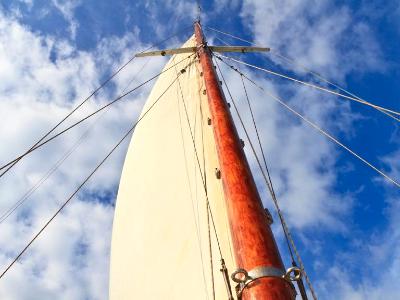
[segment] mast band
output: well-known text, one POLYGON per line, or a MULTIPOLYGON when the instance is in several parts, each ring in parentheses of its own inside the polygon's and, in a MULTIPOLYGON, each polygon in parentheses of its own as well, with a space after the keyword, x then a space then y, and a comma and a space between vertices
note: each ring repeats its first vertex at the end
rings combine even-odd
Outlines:
POLYGON ((239 269, 234 272, 231 276, 232 280, 237 283, 244 284, 246 285, 255 280, 260 278, 267 277, 278 277, 282 278, 285 277, 286 273, 284 270, 274 267, 261 266, 253 269, 249 271, 247 271, 244 269, 239 269))
POLYGON ((294 267, 290 268, 285 272, 285 270, 279 268, 267 266, 260 266, 248 271, 244 269, 238 269, 232 273, 231 278, 235 282, 239 284, 235 287, 238 299, 240 300, 243 292, 246 287, 254 281, 261 278, 268 277, 274 277, 282 279, 289 283, 293 287, 291 281, 298 281, 301 277, 301 273, 300 269, 294 267), (290 275, 293 273, 293 276, 290 275))

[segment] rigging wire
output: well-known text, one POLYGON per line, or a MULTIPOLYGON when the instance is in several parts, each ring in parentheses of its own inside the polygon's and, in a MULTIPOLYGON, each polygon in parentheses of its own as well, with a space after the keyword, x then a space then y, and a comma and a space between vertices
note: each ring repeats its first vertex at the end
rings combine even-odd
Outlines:
MULTIPOLYGON (((272 182, 266 162, 264 153, 261 149, 265 165, 268 176, 267 177, 262 166, 259 158, 248 132, 245 126, 242 118, 237 107, 236 102, 233 97, 217 61, 215 60, 217 67, 226 88, 231 99, 238 117, 247 139, 251 147, 254 156, 256 160, 262 174, 265 182, 269 190, 274 204, 280 220, 287 244, 292 261, 292 265, 295 262, 292 251, 290 245, 291 244, 301 268, 303 274, 314 299, 315 300, 317 299, 315 291, 309 278, 307 273, 306 273, 304 264, 301 258, 290 232, 281 210, 278 203, 273 187, 272 182)), ((255 128, 256 128, 255 121, 253 113, 251 113, 253 120, 255 128)), ((261 141, 259 140, 260 146, 262 150, 261 141)), ((259 137, 257 128, 256 130, 258 138, 259 137)), ((247 90, 246 92, 246 96, 248 101, 247 90)))
MULTIPOLYGON (((47 227, 54 220, 70 201, 80 190, 89 180, 106 161, 112 154, 129 135, 133 132, 136 127, 140 122, 155 106, 163 96, 178 79, 181 74, 180 72, 177 76, 146 111, 145 111, 133 125, 123 136, 118 142, 108 153, 78 187, 65 201, 60 207, 44 225, 33 237, 28 243, 11 262, 0 275, 0 279, 4 278, 3 277, 18 260, 47 227)), ((184 67, 186 68, 191 65, 189 64, 184 67)))
MULTIPOLYGON (((103 117, 110 107, 108 107, 86 130, 79 138, 64 154, 41 178, 41 179, 36 182, 21 198, 10 207, 2 214, 0 216, 0 225, 13 213, 28 200, 31 195, 61 166, 64 162, 80 145, 100 119, 103 117)), ((125 92, 133 82, 138 74, 145 68, 149 61, 149 58, 136 73, 127 85, 122 91, 121 94, 125 92)))
MULTIPOLYGON (((261 152, 267 177, 266 179, 265 174, 262 175, 266 181, 272 199, 279 217, 280 221, 285 237, 286 242, 292 262, 292 267, 297 267, 296 261, 293 254, 292 248, 290 243, 292 243, 297 259, 299 262, 303 274, 306 278, 307 283, 312 293, 312 295, 315 300, 317 299, 316 294, 312 287, 311 282, 305 270, 304 264, 296 247, 287 224, 283 216, 283 214, 279 206, 275 191, 273 185, 265 155, 260 138, 259 132, 256 123, 255 118, 251 104, 249 98, 246 86, 243 78, 243 74, 240 73, 240 77, 245 94, 247 103, 250 111, 254 129, 256 133, 257 138, 259 147, 261 152)), ((298 286, 303 300, 307 300, 307 297, 301 277, 298 282, 298 286)), ((263 174, 263 170, 259 163, 259 167, 263 174)), ((250 145, 251 143, 250 139, 249 141, 250 145)))
MULTIPOLYGON (((337 93, 338 96, 341 96, 360 103, 371 106, 391 118, 399 122, 400 122, 400 118, 393 115, 399 112, 389 110, 387 109, 370 103, 364 99, 345 89, 323 77, 323 76, 315 72, 287 57, 281 54, 275 50, 271 48, 270 53, 280 58, 293 65, 301 68, 307 72, 311 74, 320 80, 351 96, 351 97, 341 94, 337 93)), ((229 33, 224 32, 211 27, 206 26, 206 28, 210 30, 230 37, 247 43, 254 46, 254 43, 236 36, 229 33)), ((225 44, 228 44, 221 39, 217 37, 216 38, 225 44)))
MULTIPOLYGON (((287 230, 283 224, 283 216, 277 202, 276 196, 270 175, 269 169, 267 164, 265 155, 256 123, 252 107, 249 98, 247 90, 243 79, 243 75, 238 68, 238 70, 248 106, 251 116, 254 129, 257 137, 258 143, 262 157, 267 176, 265 176, 257 155, 250 138, 245 127, 241 117, 225 80, 219 65, 217 61, 215 60, 219 72, 224 81, 226 87, 231 98, 234 103, 235 110, 237 114, 247 138, 248 141, 252 149, 264 178, 272 199, 273 199, 284 233, 287 246, 290 256, 292 260, 292 265, 295 261, 292 250, 290 246, 287 230)), ((215 37, 227 46, 232 46, 219 38, 215 37)))
POLYGON ((225 278, 225 276, 228 276, 227 270, 223 256, 220 243, 218 234, 217 232, 213 214, 211 208, 207 191, 207 188, 205 180, 201 171, 201 166, 196 145, 195 142, 190 124, 186 103, 184 99, 182 89, 178 79, 178 83, 182 97, 183 102, 185 111, 186 119, 188 123, 190 133, 193 145, 199 172, 202 180, 203 187, 205 191, 206 201, 207 208, 209 213, 217 244, 220 257, 221 267, 221 271, 223 274, 225 281, 226 279, 227 291, 229 299, 233 299, 232 291, 231 291, 229 283, 229 278, 225 278))
MULTIPOLYGON (((63 123, 75 112, 81 107, 99 91, 103 88, 128 65, 136 58, 136 55, 142 53, 151 49, 171 39, 176 36, 182 32, 187 30, 191 25, 183 28, 183 29, 176 32, 170 36, 156 43, 142 51, 134 55, 126 62, 121 66, 109 77, 103 82, 87 97, 82 101, 55 125, 48 131, 36 142, 23 154, 28 154, 56 129, 63 123)), ((0 178, 3 176, 19 162, 25 155, 22 155, 7 166, 3 166, 0 170, 6 168, 1 174, 0 172, 0 178)))
MULTIPOLYGON (((317 300, 316 294, 313 288, 311 281, 306 273, 304 264, 297 249, 281 210, 278 203, 266 159, 260 138, 253 111, 243 78, 243 74, 237 69, 240 75, 242 84, 245 94, 247 103, 250 111, 254 129, 257 137, 258 143, 263 160, 265 170, 267 174, 266 177, 254 147, 245 127, 235 103, 234 104, 236 112, 244 130, 248 141, 252 149, 252 150, 269 191, 275 207, 275 209, 279 217, 286 243, 291 259, 292 266, 297 267, 296 261, 294 258, 293 251, 294 251, 298 261, 299 261, 300 267, 312 294, 314 300, 317 300), (292 246, 294 250, 292 251, 292 246)), ((301 277, 298 282, 298 288, 303 299, 306 300, 307 296, 302 279, 301 277)), ((217 61, 215 61, 222 78, 224 77, 217 61)), ((215 38, 230 47, 230 45, 218 37, 215 38)), ((234 100, 224 79, 223 78, 233 103, 234 100)))
POLYGON ((190 133, 193 145, 196 158, 196 160, 200 173, 203 186, 205 193, 207 205, 207 209, 209 210, 212 223, 220 255, 221 259, 223 259, 223 257, 219 239, 216 228, 213 215, 211 209, 209 200, 208 195, 207 188, 205 180, 201 171, 201 166, 198 153, 193 134, 189 119, 188 112, 185 100, 184 99, 183 93, 179 79, 178 80, 178 84, 180 91, 185 112, 186 120, 187 120, 190 133))
MULTIPOLYGON (((194 137, 190 123, 185 99, 184 98, 182 88, 178 78, 178 84, 180 91, 185 112, 185 114, 189 129, 192 141, 198 167, 199 172, 202 180, 203 187, 205 192, 207 209, 210 217, 216 240, 220 256, 221 268, 220 270, 223 274, 227 289, 228 297, 231 300, 233 300, 233 296, 230 287, 229 280, 224 258, 222 252, 218 234, 217 232, 213 214, 211 208, 209 200, 207 187, 205 177, 201 171, 201 166, 199 157, 194 137)), ((215 287, 213 281, 213 295, 215 299, 215 287)), ((205 168, 204 171, 205 174, 205 168)), ((208 246, 211 247, 211 245, 208 246)), ((214 278, 214 276, 211 277, 214 278)))
POLYGON ((329 93, 343 98, 363 104, 371 107, 380 111, 384 111, 391 114, 400 115, 400 112, 399 112, 373 104, 370 102, 342 94, 326 88, 307 82, 276 72, 272 71, 268 69, 259 67, 255 65, 230 57, 223 55, 217 55, 221 57, 228 59, 237 63, 242 64, 247 66, 267 73, 286 79, 290 80, 294 82, 302 84, 306 86, 310 87, 329 93))
MULTIPOLYGON (((286 244, 290 255, 293 267, 297 267, 296 261, 293 254, 292 247, 293 248, 301 268, 314 300, 317 300, 316 294, 312 286, 311 281, 306 273, 304 264, 297 249, 281 210, 278 203, 266 159, 260 138, 254 115, 242 74, 239 69, 236 69, 240 75, 242 84, 245 94, 247 103, 250 111, 254 129, 257 137, 258 143, 263 160, 267 176, 265 174, 253 145, 245 127, 235 103, 234 104, 236 112, 244 130, 248 141, 252 149, 252 150, 269 191, 277 213, 279 217, 283 232, 284 232, 286 244)), ((307 296, 302 279, 298 280, 298 287, 302 298, 306 300, 307 296)), ((228 46, 232 46, 217 36, 216 39, 228 46)), ((217 61, 215 61, 222 78, 224 77, 217 61)), ((233 103, 234 100, 224 79, 225 83, 233 103)))
MULTIPOLYGON (((200 101, 200 105, 201 127, 202 146, 203 162, 203 166, 205 182, 207 187, 206 159, 204 143, 204 117, 202 101, 200 101)), ((231 287, 229 279, 228 270, 225 263, 225 259, 221 259, 221 268, 220 270, 223 274, 227 292, 229 300, 234 300, 231 287)), ((232 250, 229 232, 225 226, 227 236, 229 240, 228 245, 229 252, 231 260, 234 261, 232 250)), ((213 260, 211 256, 212 255, 211 246, 211 236, 209 220, 209 214, 207 217, 208 230, 208 234, 210 242, 210 257, 211 261, 213 260)), ((201 97, 200 93, 203 89, 204 84, 204 80, 201 80, 201 85, 198 91, 200 97, 201 97)), ((197 64, 195 65, 197 73, 201 78, 201 73, 199 69, 197 64)), ((212 270, 213 270, 213 266, 211 266, 212 270)), ((213 271, 212 276, 214 276, 213 271)))
MULTIPOLYGON (((119 101, 128 95, 140 88, 169 70, 176 65, 180 63, 194 55, 195 54, 191 54, 191 55, 182 60, 178 62, 174 65, 168 68, 163 70, 149 79, 143 82, 134 88, 126 92, 100 108, 61 131, 33 147, 28 151, 9 162, 4 165, 0 167, 0 171, 1 170, 11 165, 15 162, 20 160, 20 159, 53 140, 61 135, 71 129, 93 116, 106 108, 119 101)), ((0 176, 4 174, 4 171, 0 176)))
MULTIPOLYGON (((256 124, 254 115, 253 110, 251 105, 246 87, 243 79, 243 75, 238 68, 237 70, 240 75, 242 85, 246 98, 246 99, 251 116, 253 125, 257 138, 258 144, 262 157, 264 165, 267 174, 267 178, 264 173, 255 150, 243 122, 235 103, 234 104, 236 112, 246 135, 247 139, 250 144, 254 154, 259 164, 260 169, 263 174, 266 184, 273 200, 279 217, 282 223, 284 222, 283 217, 279 208, 277 201, 270 174, 263 147, 261 141, 258 129, 256 124)), ((291 247, 288 239, 288 235, 283 224, 282 225, 285 236, 286 243, 293 263, 295 262, 291 247)), ((234 101, 227 84, 225 80, 219 65, 217 61, 215 60, 219 72, 224 81, 229 94, 233 102, 234 101)), ((227 46, 232 46, 219 38, 215 37, 227 46)))
MULTIPOLYGON (((268 95, 273 99, 282 105, 292 113, 294 114, 310 125, 319 132, 344 149, 375 171, 389 181, 395 185, 400 188, 400 183, 376 167, 358 154, 342 143, 337 139, 317 125, 295 110, 288 105, 280 98, 269 92, 262 87, 257 84, 252 80, 247 77, 243 72, 244 79, 245 78, 259 89, 268 95)), ((221 59, 223 62, 235 70, 236 68, 228 64, 221 59)))
MULTIPOLYGON (((245 95, 246 101, 250 112, 253 125, 256 135, 258 143, 259 148, 261 153, 267 177, 263 176, 266 180, 267 186, 276 207, 277 212, 280 219, 285 236, 285 238, 291 258, 293 263, 295 261, 292 250, 289 243, 288 234, 286 229, 284 225, 283 226, 284 221, 282 213, 278 205, 275 191, 272 182, 264 150, 261 141, 257 125, 256 124, 255 118, 251 104, 249 98, 246 86, 242 74, 240 74, 241 81, 245 95)), ((247 133, 246 133, 249 143, 252 144, 252 143, 247 133)), ((218 62, 217 65, 222 76, 221 70, 219 67, 218 62)), ((260 170, 263 170, 260 164, 260 170)), ((239 116, 239 112, 237 111, 237 112, 239 116)))
MULTIPOLYGON (((203 279, 204 283, 205 290, 205 294, 208 300, 207 280, 206 279, 204 267, 203 254, 201 246, 201 234, 199 228, 199 223, 200 223, 198 215, 199 214, 197 210, 197 218, 196 213, 195 204, 193 200, 192 186, 189 174, 188 161, 188 156, 186 152, 186 148, 183 130, 180 102, 179 90, 177 85, 177 101, 178 113, 181 137, 183 152, 183 157, 185 164, 186 177, 190 193, 191 204, 192 208, 192 213, 194 217, 194 222, 196 229, 197 243, 198 241, 201 262, 203 279)), ((195 201, 197 202, 197 183, 195 177, 195 186, 194 191, 196 195, 195 201)), ((197 173, 195 169, 194 175, 196 176, 197 173)), ((196 208, 198 209, 198 204, 196 208)))
MULTIPOLYGON (((304 71, 309 73, 323 82, 324 82, 353 97, 356 98, 361 101, 367 101, 360 97, 340 86, 327 79, 320 74, 316 72, 309 69, 303 65, 294 61, 294 60, 288 57, 283 55, 276 51, 272 49, 271 49, 270 53, 281 59, 294 66, 304 70, 304 71)), ((384 114, 397 121, 400 122, 400 118, 397 117, 383 110, 379 109, 378 110, 380 111, 384 114)))
POLYGON ((230 37, 247 43, 251 45, 253 45, 253 42, 247 40, 233 35, 229 33, 224 32, 214 28, 207 26, 205 26, 206 28, 207 29, 230 37))

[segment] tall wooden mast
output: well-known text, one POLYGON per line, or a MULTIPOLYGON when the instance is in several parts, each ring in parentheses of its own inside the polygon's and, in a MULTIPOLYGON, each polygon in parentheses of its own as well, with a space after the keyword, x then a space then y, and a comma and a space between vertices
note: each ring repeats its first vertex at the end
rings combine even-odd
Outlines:
MULTIPOLYGON (((196 22, 194 26, 198 53, 204 76, 206 91, 208 99, 213 129, 216 142, 222 181, 227 203, 229 219, 235 256, 238 267, 253 275, 256 279, 246 286, 243 290, 243 299, 284 300, 294 299, 295 293, 290 283, 280 277, 284 271, 284 267, 270 225, 266 212, 263 207, 257 188, 239 138, 213 64, 210 51, 207 46, 200 23, 196 22)), ((237 274, 238 278, 245 273, 237 274)))

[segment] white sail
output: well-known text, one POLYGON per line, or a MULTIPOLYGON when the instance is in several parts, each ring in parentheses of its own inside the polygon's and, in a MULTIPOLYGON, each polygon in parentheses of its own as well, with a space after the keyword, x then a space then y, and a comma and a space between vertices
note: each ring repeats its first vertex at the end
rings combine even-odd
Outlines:
MULTIPOLYGON (((151 93, 144 107, 143 112, 147 110, 173 81, 181 70, 191 61, 192 63, 140 123, 134 132, 125 161, 119 189, 113 227, 110 275, 110 299, 118 300, 131 299, 213 299, 213 290, 215 290, 215 299, 227 299, 227 291, 220 268, 220 256, 212 223, 207 213, 207 202, 201 174, 205 177, 208 196, 222 253, 229 270, 233 271, 235 267, 226 212, 222 183, 216 176, 215 171, 219 167, 212 127, 208 123, 209 114, 207 96, 203 94, 204 84, 200 65, 195 55, 160 76, 151 93), (211 270, 211 254, 213 263, 211 270), (189 128, 186 112, 190 123, 189 128), (195 141, 193 145, 192 134, 195 141)), ((187 53, 173 56, 165 68, 187 57, 187 53)), ((193 37, 181 47, 190 47, 196 45, 193 37)))

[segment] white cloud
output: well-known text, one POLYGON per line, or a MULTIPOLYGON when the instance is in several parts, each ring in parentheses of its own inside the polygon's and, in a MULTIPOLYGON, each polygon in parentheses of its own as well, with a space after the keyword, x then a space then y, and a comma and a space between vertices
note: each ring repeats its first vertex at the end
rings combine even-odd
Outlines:
MULTIPOLYGON (((0 65, 0 158, 5 162, 31 145, 43 132, 54 124, 101 82, 99 75, 107 72, 110 65, 116 66, 125 61, 139 48, 146 48, 139 40, 138 28, 120 38, 102 39, 93 53, 76 50, 69 42, 35 34, 16 20, 0 14, 0 46, 0 65), (56 60, 51 60, 52 53, 56 53, 56 60)), ((39 299, 102 299, 107 298, 110 233, 113 208, 111 204, 100 203, 91 193, 98 195, 109 192, 117 186, 125 150, 125 146, 89 183, 86 192, 72 201, 65 211, 0 283, 0 298, 5 299, 29 299, 33 294, 39 299)), ((335 146, 287 113, 284 109, 260 92, 249 88, 274 182, 282 207, 291 227, 302 238, 307 239, 310 232, 317 231, 340 232, 345 235, 349 228, 343 220, 351 214, 354 198, 336 193, 334 189, 337 176, 336 164, 340 152, 335 146)), ((370 28, 363 22, 354 23, 348 8, 333 9, 327 1, 266 1, 248 0, 243 3, 242 17, 257 41, 277 49, 329 77, 342 82, 352 72, 381 70, 382 62, 378 45, 370 28), (349 43, 346 36, 352 37, 349 43)), ((147 88, 128 101, 114 108, 101 118, 87 139, 56 173, 31 199, 18 214, 13 215, 0 226, 0 265, 4 266, 48 218, 114 143, 137 115, 146 95, 147 88), (57 186, 57 191, 47 188, 57 186)), ((353 134, 347 129, 359 118, 351 115, 350 105, 314 91, 298 89, 286 84, 273 85, 259 74, 251 73, 252 77, 274 93, 285 96, 290 104, 323 127, 345 136, 353 134)), ((79 137, 80 129, 70 133, 63 139, 47 147, 19 164, 15 171, 5 176, 0 183, 0 212, 4 211, 38 179, 79 137)), ((370 282, 364 281, 357 285, 350 284, 351 279, 343 274, 341 262, 336 262, 329 270, 329 280, 317 281, 318 290, 328 299, 332 298, 327 286, 335 281, 339 283, 336 299, 363 299, 369 295, 377 295, 372 299, 394 294, 394 290, 382 281, 382 288, 369 287, 370 282)), ((73 38, 78 26, 73 14, 81 1, 52 1, 70 23, 70 30, 73 38)), ((175 21, 183 15, 195 17, 196 9, 193 3, 172 0, 165 3, 165 8, 174 9, 175 21)), ((117 90, 121 90, 141 68, 143 62, 136 62, 113 82, 117 90)), ((115 94, 109 90, 88 103, 83 111, 75 116, 74 121, 109 100, 108 94, 115 94)), ((241 111, 246 111, 242 90, 234 74, 226 76, 235 95, 239 96, 241 111)), ((377 259, 388 251, 383 238, 367 252, 377 259)), ((146 78, 160 68, 165 60, 152 60, 140 78, 146 78)), ((164 37, 167 26, 158 22, 155 13, 153 19, 157 34, 164 37)), ((396 279, 399 259, 395 258, 389 268, 396 279)), ((252 124, 248 114, 244 114, 246 124, 252 124)), ((396 250, 399 246, 393 237, 391 244, 396 250)), ((150 8, 157 4, 153 1, 147 1, 150 8)), ((395 232, 394 224, 387 232, 395 232)), ((251 166, 256 170, 254 159, 251 166)), ((267 195, 264 202, 270 203, 267 195)), ((252 157, 247 146, 248 157, 252 157)), ((221 6, 227 1, 219 1, 221 6)), ((257 181, 262 182, 258 174, 257 181)))
POLYGON ((72 40, 76 38, 76 34, 79 24, 79 22, 75 19, 74 14, 75 9, 80 5, 82 1, 80 0, 52 0, 52 4, 59 10, 69 24, 69 28, 72 40))
POLYGON ((316 282, 323 298, 330 299, 333 294, 335 299, 354 300, 363 299, 378 300, 382 299, 397 300, 400 293, 400 289, 398 285, 400 278, 400 229, 399 198, 392 198, 388 197, 389 204, 387 209, 388 227, 376 232, 365 240, 361 241, 359 247, 356 248, 349 259, 364 258, 364 264, 359 265, 354 268, 351 263, 333 262, 324 275, 324 278, 318 278, 316 282), (355 274, 348 270, 355 269, 355 274), (366 277, 362 274, 368 274, 366 277))
MULTIPOLYGON (((307 256, 311 253, 314 263, 305 264, 307 268, 317 275, 313 279, 321 299, 395 299, 399 292, 396 286, 399 277, 398 266, 398 242, 397 217, 392 216, 389 226, 383 230, 384 234, 374 240, 374 236, 368 236, 368 241, 363 241, 366 250, 355 249, 352 253, 335 253, 333 261, 324 261, 323 243, 318 239, 318 231, 328 235, 336 232, 353 242, 357 235, 352 236, 354 222, 349 220, 353 215, 354 204, 358 201, 354 196, 358 192, 343 194, 334 192, 338 173, 337 163, 341 150, 280 107, 275 104, 265 104, 264 101, 271 101, 268 97, 255 93, 251 96, 256 105, 256 116, 260 125, 267 155, 271 168, 272 175, 284 213, 298 241, 306 242, 307 246, 303 251, 307 256), (354 263, 364 263, 359 257, 368 257, 368 261, 357 269, 351 268, 341 257, 350 256, 354 263), (382 273, 374 275, 375 281, 364 274, 378 270, 382 273), (378 261, 379 257, 388 257, 391 252, 391 259, 378 261), (388 280, 386 269, 391 275, 388 280)), ((360 76, 369 72, 383 72, 386 66, 372 28, 360 18, 354 18, 354 12, 347 6, 337 7, 326 1, 268 1, 248 0, 244 2, 242 12, 243 22, 253 35, 258 44, 266 45, 294 59, 299 63, 335 81, 342 82, 350 75, 360 76)), ((350 129, 353 123, 361 120, 361 116, 353 115, 350 104, 326 95, 284 82, 272 85, 265 82, 262 84, 272 92, 283 97, 290 105, 329 132, 349 138, 355 133, 350 129)), ((287 68, 291 68, 272 56, 273 61, 287 68)), ((268 76, 258 73, 258 81, 268 76)), ((397 167, 393 166, 392 170, 398 178, 397 167)), ((386 160, 398 161, 398 155, 386 160)), ((374 184, 378 187, 380 183, 375 180, 374 184)), ((391 203, 391 210, 395 209, 391 203)))
MULTIPOLYGON (((93 90, 103 80, 100 76, 114 70, 137 50, 146 47, 137 38, 137 31, 123 37, 102 40, 92 53, 75 50, 65 39, 60 41, 34 33, 13 18, 0 14, 0 46, 0 60, 0 79, 2 83, 0 90, 0 155, 2 164, 24 151, 46 131, 54 125, 93 90)), ((0 299, 8 299, 41 299, 105 299, 108 294, 108 262, 113 212, 113 203, 101 203, 98 197, 105 195, 113 202, 115 195, 109 193, 116 190, 126 147, 126 142, 111 158, 87 185, 84 191, 72 200, 63 213, 56 219, 0 282, 0 299)), ((40 228, 119 139, 136 118, 150 86, 147 86, 113 107, 102 116, 73 154, 65 162, 29 199, 19 210, 0 225, 0 265, 2 270, 40 228)), ((4 212, 25 193, 28 188, 36 183, 43 175, 76 141, 92 120, 21 161, 12 171, 0 179, 0 214, 4 212)), ((112 83, 116 90, 107 89, 92 99, 66 123, 71 124, 113 98, 127 85, 144 63, 139 60, 125 69, 112 83)), ((160 70, 164 59, 157 59, 146 67, 130 86, 131 88, 160 70)))
POLYGON ((331 78, 342 81, 350 72, 361 71, 381 70, 384 66, 379 47, 372 34, 371 29, 364 23, 360 21, 353 21, 354 12, 345 6, 339 7, 335 6, 328 1, 272 1, 246 0, 243 6, 242 15, 245 19, 244 23, 254 32, 255 39, 260 43, 265 44, 293 58, 299 63, 317 71, 323 71, 322 73, 331 78))

